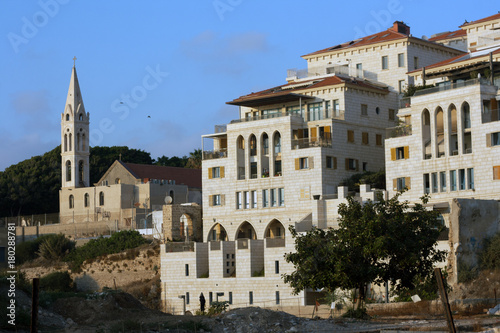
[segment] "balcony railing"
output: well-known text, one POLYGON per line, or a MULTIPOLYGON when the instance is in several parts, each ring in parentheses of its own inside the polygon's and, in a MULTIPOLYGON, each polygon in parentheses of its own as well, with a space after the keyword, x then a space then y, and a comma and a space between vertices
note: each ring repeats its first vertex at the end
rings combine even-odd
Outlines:
POLYGON ((387 128, 386 131, 386 138, 394 138, 413 135, 412 134, 412 129, 411 125, 402 125, 397 127, 387 128))
POLYGON ((480 78, 475 78, 477 79, 472 79, 470 80, 453 83, 445 84, 441 84, 438 86, 430 88, 419 90, 415 92, 414 96, 419 96, 439 92, 456 89, 469 86, 480 84, 490 85, 492 84, 488 81, 480 78))
POLYGON ((495 122, 500 120, 500 109, 496 109, 492 110, 487 110, 482 113, 482 123, 486 123, 495 122))
POLYGON ((401 99, 400 99, 399 103, 399 107, 400 109, 403 108, 407 108, 411 106, 411 98, 409 97, 405 97, 401 99))
POLYGON ((292 140, 292 149, 300 149, 316 147, 327 147, 331 148, 332 146, 332 139, 329 139, 314 137, 310 138, 308 138, 298 139, 292 140))
POLYGON ((269 248, 281 247, 285 247, 285 239, 284 237, 281 237, 277 238, 266 238, 266 247, 269 248))
POLYGON ((203 151, 203 160, 208 160, 212 159, 225 158, 227 157, 227 149, 221 149, 219 150, 207 151, 203 151))
POLYGON ((280 112, 263 115, 256 116, 252 116, 240 119, 232 120, 230 123, 232 124, 246 122, 254 121, 292 116, 300 117, 307 121, 313 121, 326 119, 330 119, 345 120, 345 112, 342 110, 336 110, 329 108, 329 109, 317 111, 305 112, 303 114, 299 112, 280 112))

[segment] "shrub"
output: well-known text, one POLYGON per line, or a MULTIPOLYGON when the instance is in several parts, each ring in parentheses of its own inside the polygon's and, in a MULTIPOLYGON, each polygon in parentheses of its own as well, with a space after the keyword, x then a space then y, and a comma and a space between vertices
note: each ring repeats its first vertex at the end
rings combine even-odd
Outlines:
POLYGON ((210 307, 207 312, 207 315, 211 316, 220 314, 226 311, 228 307, 229 303, 228 301, 222 301, 218 302, 216 301, 211 303, 210 307))
POLYGON ((72 250, 75 248, 75 242, 68 239, 62 234, 58 234, 56 235, 50 235, 42 241, 39 247, 38 255, 43 258, 49 260, 60 260, 72 250))
POLYGON ((54 234, 46 234, 48 235, 43 235, 35 239, 30 241, 26 241, 18 244, 16 244, 16 263, 19 265, 25 262, 36 259, 38 256, 40 245, 45 241, 50 238, 58 236, 54 234))
POLYGON ((487 239, 484 242, 483 249, 480 255, 480 265, 482 269, 500 269, 500 232, 496 234, 491 238, 487 239))
POLYGON ((40 289, 44 291, 64 292, 68 292, 73 291, 73 281, 71 278, 69 273, 66 271, 64 272, 54 272, 47 275, 41 278, 40 279, 40 289))
POLYGON ((361 308, 355 309, 349 308, 342 316, 346 318, 351 318, 362 319, 366 320, 371 318, 367 313, 366 308, 361 308))

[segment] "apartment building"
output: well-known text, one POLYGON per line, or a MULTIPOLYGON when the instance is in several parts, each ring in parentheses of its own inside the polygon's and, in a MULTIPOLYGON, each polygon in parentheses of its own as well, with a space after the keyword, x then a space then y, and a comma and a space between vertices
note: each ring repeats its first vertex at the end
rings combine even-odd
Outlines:
MULTIPOLYGON (((162 279, 163 295, 167 310, 180 311, 185 301, 187 309, 193 311, 198 308, 197 296, 202 292, 212 302, 217 294, 235 307, 241 306, 304 305, 314 301, 316 293, 310 289, 295 296, 283 281, 280 274, 293 272, 293 267, 284 261, 284 254, 294 250, 294 242, 289 233, 290 225, 303 232, 314 226, 324 228, 336 226, 338 204, 345 201, 348 189, 341 184, 343 180, 363 171, 379 171, 385 167, 384 146, 386 128, 397 125, 396 113, 402 100, 399 94, 415 79, 407 72, 463 54, 461 51, 410 36, 410 27, 401 22, 395 22, 392 28, 379 33, 305 55, 307 70, 288 70, 285 84, 236 98, 226 104, 238 106, 238 118, 228 124, 216 126, 214 133, 203 136, 203 222, 204 242, 190 245, 188 251, 179 251, 178 247, 168 244, 162 246, 162 279)), ((363 185, 357 200, 374 200, 377 191, 363 185)))
POLYGON ((409 73, 416 82, 435 82, 435 87, 419 90, 408 100, 405 108, 398 109, 398 117, 403 120, 403 125, 388 129, 385 143, 386 181, 390 196, 401 190, 408 189, 401 198, 413 202, 425 194, 431 194, 431 205, 442 213, 443 223, 450 228, 450 257, 456 257, 456 265, 449 259, 450 266, 455 274, 461 260, 471 267, 478 262, 474 250, 481 247, 482 239, 491 236, 498 231, 499 215, 498 201, 500 197, 500 120, 498 110, 500 75, 500 13, 489 17, 462 25, 462 29, 467 32, 469 52, 409 73))

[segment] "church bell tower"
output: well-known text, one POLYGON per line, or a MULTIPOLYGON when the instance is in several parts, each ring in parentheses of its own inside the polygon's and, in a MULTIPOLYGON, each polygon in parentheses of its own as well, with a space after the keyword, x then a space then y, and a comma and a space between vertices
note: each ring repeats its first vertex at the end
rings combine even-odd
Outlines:
MULTIPOLYGON (((72 70, 72 72, 64 111, 61 116, 61 146, 62 188, 81 187, 86 187, 90 186, 89 169, 89 113, 86 114, 76 72, 75 63, 72 70)), ((72 60, 76 61, 76 57, 72 60)))

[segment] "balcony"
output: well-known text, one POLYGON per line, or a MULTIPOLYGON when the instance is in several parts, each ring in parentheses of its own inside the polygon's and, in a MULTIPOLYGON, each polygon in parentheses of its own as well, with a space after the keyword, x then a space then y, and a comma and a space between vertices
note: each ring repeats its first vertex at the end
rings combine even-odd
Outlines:
POLYGON ((318 147, 332 148, 332 139, 329 139, 313 137, 314 138, 308 138, 298 139, 292 140, 292 150, 299 149, 318 147))
POLYGON ((500 114, 499 109, 496 109, 492 110, 484 110, 482 114, 482 121, 483 125, 485 123, 495 122, 500 120, 500 114))
POLYGON ((399 108, 401 109, 411 107, 411 97, 404 97, 399 100, 399 108))
POLYGON ((489 81, 479 78, 454 83, 448 82, 450 83, 441 84, 435 87, 419 90, 415 92, 414 97, 445 91, 452 90, 465 87, 470 86, 481 84, 486 85, 492 85, 489 81))
POLYGON ((404 124, 406 125, 401 125, 396 127, 388 128, 386 130, 386 139, 393 138, 408 136, 412 135, 412 129, 411 125, 408 125, 404 124))
POLYGON ((227 156, 227 149, 219 149, 221 150, 203 151, 203 160, 217 159, 222 158, 226 158, 227 156))
POLYGON ((256 116, 252 116, 240 119, 232 120, 229 124, 234 124, 239 123, 255 121, 277 118, 292 116, 304 118, 304 121, 313 121, 326 119, 330 119, 345 120, 345 112, 342 110, 336 110, 329 108, 330 109, 323 110, 300 113, 290 112, 280 112, 263 115, 256 116))

